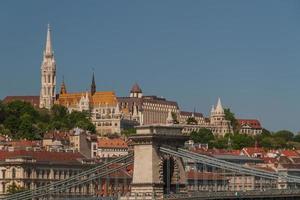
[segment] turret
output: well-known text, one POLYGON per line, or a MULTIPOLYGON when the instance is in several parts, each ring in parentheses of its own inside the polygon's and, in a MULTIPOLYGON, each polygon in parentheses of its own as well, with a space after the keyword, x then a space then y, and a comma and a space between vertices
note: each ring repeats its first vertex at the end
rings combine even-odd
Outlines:
POLYGON ((139 98, 141 98, 143 95, 142 91, 138 84, 136 82, 132 87, 131 91, 130 92, 130 97, 139 98))

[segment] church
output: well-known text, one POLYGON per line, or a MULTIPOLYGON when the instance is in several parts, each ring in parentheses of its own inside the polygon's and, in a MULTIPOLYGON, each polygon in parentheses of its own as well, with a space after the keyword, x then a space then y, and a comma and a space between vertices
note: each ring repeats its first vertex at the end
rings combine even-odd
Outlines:
MULTIPOLYGON (((202 128, 208 128, 216 135, 222 136, 233 131, 230 121, 226 120, 224 110, 219 98, 216 107, 213 107, 209 118, 205 118, 201 113, 181 111, 176 101, 171 101, 164 98, 153 95, 144 95, 139 85, 136 82, 131 89, 128 97, 117 97, 114 91, 96 91, 95 75, 93 74, 89 91, 75 92, 68 92, 65 80, 63 80, 58 95, 56 92, 56 63, 53 50, 51 36, 51 30, 48 24, 46 40, 41 67, 41 84, 39 96, 7 96, 3 101, 7 103, 16 100, 25 101, 31 103, 34 107, 42 109, 50 109, 54 104, 65 106, 69 112, 76 111, 84 111, 89 113, 89 117, 96 128, 97 133, 103 136, 116 133, 120 134, 122 129, 132 127, 136 125, 163 124, 167 124, 175 117, 172 121, 177 121, 183 128, 183 132, 188 134, 193 131, 196 131, 202 128), (188 124, 186 120, 193 117, 197 122, 196 124, 188 124)), ((255 135, 261 133, 262 128, 258 120, 246 120, 238 120, 241 125, 241 133, 255 135)))

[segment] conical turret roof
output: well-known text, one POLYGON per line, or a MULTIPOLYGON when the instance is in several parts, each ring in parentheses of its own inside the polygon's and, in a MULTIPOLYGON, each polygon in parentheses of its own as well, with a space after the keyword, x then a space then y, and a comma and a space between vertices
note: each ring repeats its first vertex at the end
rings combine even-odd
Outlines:
POLYGON ((136 82, 132 87, 130 92, 133 93, 142 93, 142 91, 138 84, 136 82))
POLYGON ((216 105, 215 112, 218 113, 224 113, 224 110, 222 106, 221 100, 222 99, 218 98, 217 107, 216 105))

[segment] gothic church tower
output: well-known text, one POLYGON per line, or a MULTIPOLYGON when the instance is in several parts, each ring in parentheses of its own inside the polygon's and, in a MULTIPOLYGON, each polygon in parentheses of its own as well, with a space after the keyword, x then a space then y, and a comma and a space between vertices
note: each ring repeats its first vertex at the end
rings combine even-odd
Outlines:
POLYGON ((44 52, 43 59, 41 67, 41 80, 40 101, 40 108, 44 108, 51 109, 52 106, 54 102, 56 94, 56 65, 52 48, 51 39, 51 34, 50 25, 48 24, 47 36, 45 49, 44 52))

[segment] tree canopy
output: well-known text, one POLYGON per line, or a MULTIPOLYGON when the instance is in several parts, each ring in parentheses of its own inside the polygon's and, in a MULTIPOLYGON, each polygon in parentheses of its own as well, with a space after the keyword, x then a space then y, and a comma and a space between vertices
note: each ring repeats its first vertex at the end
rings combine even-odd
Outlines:
POLYGON ((43 135, 44 132, 52 130, 69 130, 76 127, 95 132, 95 126, 90 122, 88 113, 75 111, 70 113, 68 111, 65 107, 58 105, 54 105, 50 111, 45 109, 36 109, 29 103, 21 101, 13 101, 6 104, 0 101, 0 135, 7 135, 14 139, 40 139, 43 135))
POLYGON ((239 125, 238 121, 235 117, 235 114, 232 112, 231 112, 230 108, 225 108, 224 111, 225 115, 225 119, 230 121, 234 132, 237 133, 239 132, 239 125))
POLYGON ((7 191, 8 194, 13 194, 25 191, 27 190, 23 187, 18 185, 14 182, 12 184, 8 186, 7 191))
POLYGON ((214 140, 214 136, 211 130, 205 128, 201 128, 199 131, 195 132, 195 131, 190 133, 190 139, 192 140, 196 143, 203 143, 201 144, 209 143, 214 140))
POLYGON ((193 117, 188 117, 186 121, 188 123, 186 124, 192 125, 190 124, 194 125, 198 124, 197 120, 193 117))

